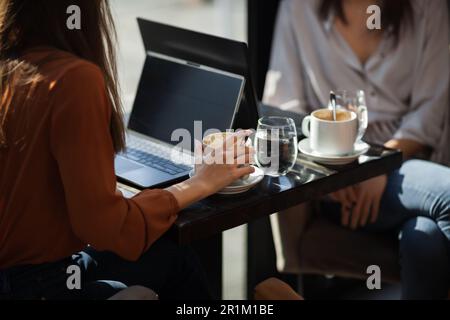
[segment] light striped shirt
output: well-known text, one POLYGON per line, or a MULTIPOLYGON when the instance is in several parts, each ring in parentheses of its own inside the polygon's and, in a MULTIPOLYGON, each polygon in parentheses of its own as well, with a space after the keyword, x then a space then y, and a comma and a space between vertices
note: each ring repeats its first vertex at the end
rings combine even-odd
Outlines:
POLYGON ((397 43, 390 29, 386 31, 378 48, 363 65, 348 44, 334 26, 334 15, 325 21, 320 19, 318 13, 319 0, 285 0, 281 3, 276 27, 270 69, 268 73, 264 97, 264 103, 286 110, 309 113, 314 109, 327 107, 330 90, 342 89, 351 90, 361 89, 366 92, 367 106, 369 110, 369 126, 365 139, 372 142, 383 144, 392 139, 408 139, 416 141, 432 148, 433 152, 431 160, 448 164, 450 152, 449 78, 450 66, 448 19, 448 12, 445 0, 412 0, 414 21, 414 27, 404 27, 397 43))

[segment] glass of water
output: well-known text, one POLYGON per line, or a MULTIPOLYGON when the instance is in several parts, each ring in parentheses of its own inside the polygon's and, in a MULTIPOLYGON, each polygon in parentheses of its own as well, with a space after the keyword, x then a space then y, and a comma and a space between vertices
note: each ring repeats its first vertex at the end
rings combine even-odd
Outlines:
POLYGON ((358 117, 359 122, 358 135, 357 141, 360 141, 364 136, 366 132, 368 125, 368 110, 367 108, 365 94, 363 90, 337 90, 336 93, 336 102, 337 108, 342 108, 355 113, 358 117))
POLYGON ((255 161, 259 168, 263 170, 266 175, 275 177, 284 176, 292 169, 296 162, 298 151, 297 132, 294 120, 290 118, 280 117, 264 117, 259 120, 255 141, 255 161))

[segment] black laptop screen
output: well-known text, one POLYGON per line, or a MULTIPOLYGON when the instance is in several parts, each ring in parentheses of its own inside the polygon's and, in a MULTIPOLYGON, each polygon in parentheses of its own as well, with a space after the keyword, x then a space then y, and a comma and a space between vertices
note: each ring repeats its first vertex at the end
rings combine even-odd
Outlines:
POLYGON ((172 141, 172 134, 178 129, 185 129, 192 137, 191 142, 199 133, 203 135, 206 130, 215 129, 223 131, 231 128, 236 106, 242 90, 244 80, 234 75, 225 74, 162 58, 148 55, 144 67, 129 124, 129 129, 176 146, 180 141, 172 141), (201 130, 197 127, 194 132, 194 124, 197 120, 202 122, 201 130))

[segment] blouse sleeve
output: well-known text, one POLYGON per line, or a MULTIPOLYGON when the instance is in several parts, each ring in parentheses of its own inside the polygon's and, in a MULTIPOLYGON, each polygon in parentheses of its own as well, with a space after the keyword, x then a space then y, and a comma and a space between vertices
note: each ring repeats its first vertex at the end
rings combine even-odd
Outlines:
POLYGON ((73 231, 79 239, 99 250, 111 251, 128 260, 136 260, 164 233, 169 229, 176 219, 179 210, 177 201, 171 193, 161 190, 144 191, 133 199, 126 199, 116 191, 116 179, 114 169, 114 152, 110 130, 111 106, 107 98, 105 84, 102 72, 97 67, 87 62, 68 71, 53 89, 51 128, 50 136, 52 153, 59 170, 68 212, 73 231))
POLYGON ((301 60, 292 23, 291 1, 281 1, 275 29, 272 50, 270 66, 269 70, 267 74, 263 102, 269 105, 276 106, 284 110, 289 111, 307 113, 306 101, 304 93, 304 83, 301 70, 302 70, 301 60))
POLYGON ((415 81, 411 98, 410 111, 403 117, 401 125, 394 137, 396 139, 407 139, 412 140, 433 148, 438 148, 442 132, 444 128, 444 123, 448 118, 449 98, 448 94, 449 86, 449 75, 450 71, 449 60, 448 13, 446 4, 444 0, 428 1, 424 13, 426 21, 425 40, 423 44, 422 55, 419 59, 419 65, 414 75, 415 81))

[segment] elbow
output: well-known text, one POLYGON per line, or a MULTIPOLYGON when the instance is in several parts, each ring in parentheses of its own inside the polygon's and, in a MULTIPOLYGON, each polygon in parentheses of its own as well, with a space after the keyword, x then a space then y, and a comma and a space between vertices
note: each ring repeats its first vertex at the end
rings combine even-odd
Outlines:
POLYGON ((130 239, 130 237, 122 237, 117 231, 106 228, 101 224, 89 223, 88 225, 84 223, 75 223, 71 226, 76 237, 86 244, 98 251, 106 251, 111 252, 128 261, 135 262, 139 259, 143 252, 144 248, 144 239, 138 239, 138 235, 135 239, 130 239))

